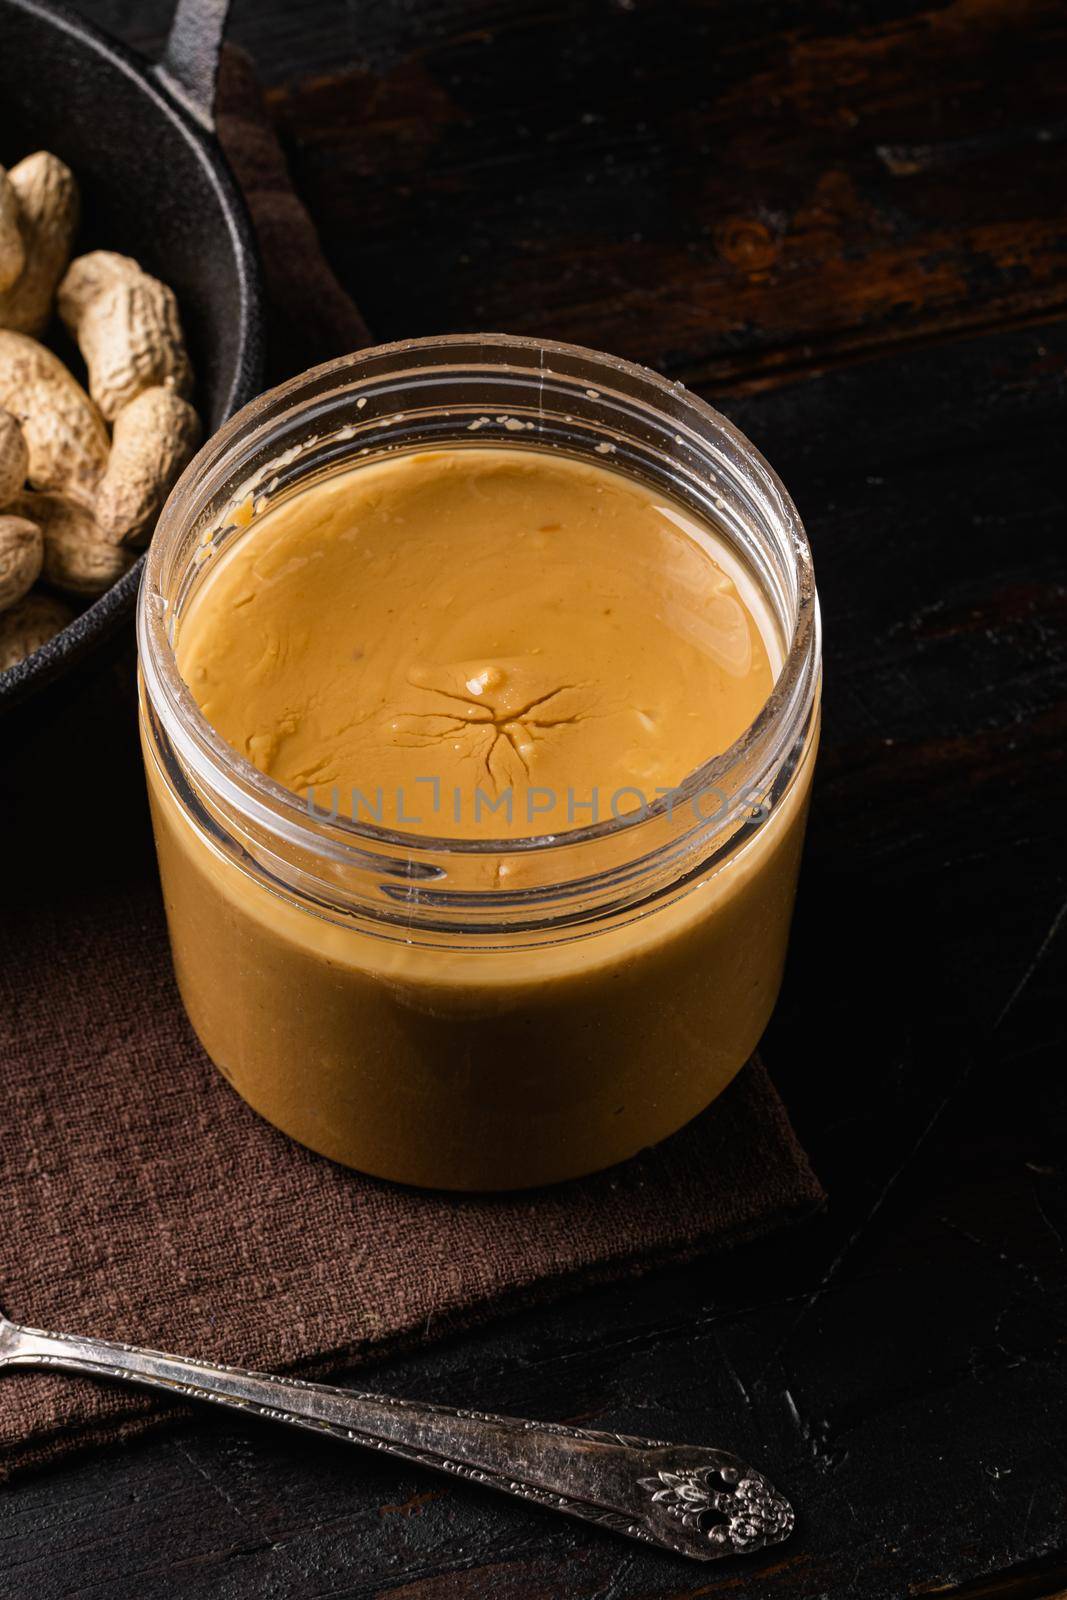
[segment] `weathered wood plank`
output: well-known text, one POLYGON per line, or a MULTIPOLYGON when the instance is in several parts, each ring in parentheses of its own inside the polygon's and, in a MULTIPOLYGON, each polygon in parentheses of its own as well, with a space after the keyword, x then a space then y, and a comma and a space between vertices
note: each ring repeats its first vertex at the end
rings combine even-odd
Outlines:
POLYGON ((767 7, 646 0, 625 6, 506 6, 480 1, 434 7, 425 30, 381 61, 369 46, 369 65, 278 86, 273 100, 329 252, 381 338, 483 327, 583 341, 716 386, 842 359, 900 341, 1061 310, 1067 293, 1064 65, 1067 61, 1067 13, 1043 0, 958 0, 930 5, 850 6, 767 7))
MULTIPOLYGON (((863 356, 886 346, 1061 312, 1067 302, 1067 13, 1059 0, 900 0, 754 5, 748 0, 621 0, 600 4, 443 0, 354 8, 338 0, 235 6, 231 35, 252 53, 269 83, 301 189, 309 201, 332 259, 381 339, 481 327, 558 337, 606 348, 720 389, 863 356)), ((157 47, 169 9, 163 0, 132 8, 122 0, 83 0, 81 8, 149 50, 157 47)))

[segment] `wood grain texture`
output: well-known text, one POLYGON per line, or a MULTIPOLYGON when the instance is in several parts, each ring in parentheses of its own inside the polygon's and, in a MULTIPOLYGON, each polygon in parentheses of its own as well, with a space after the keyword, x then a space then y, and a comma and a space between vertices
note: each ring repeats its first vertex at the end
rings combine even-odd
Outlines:
MULTIPOLYGON (((243 5, 237 0, 231 35, 252 53, 268 83, 301 189, 310 202, 331 257, 380 339, 481 327, 574 339, 719 387, 851 358, 889 345, 1058 312, 1067 300, 1067 105, 1067 12, 1060 0, 817 0, 552 0, 398 0, 360 9, 337 0, 243 5)), ((169 10, 164 1, 87 0, 80 8, 154 52, 169 10)))
POLYGON ((641 0, 629 4, 532 6, 469 1, 429 8, 426 30, 393 60, 352 68, 277 87, 274 97, 301 185, 322 225, 327 246, 381 338, 480 327, 566 338, 616 351, 694 382, 725 383, 849 357, 891 343, 1060 309, 1067 289, 1063 65, 1067 58, 1067 14, 1042 0, 958 0, 926 6, 780 6, 641 0))
MULTIPOLYGON (((376 1370, 373 1381, 396 1393, 691 1439, 721 1439, 766 1467, 801 1509, 797 1537, 770 1558, 704 1570, 356 1452, 207 1418, 192 1429, 24 1482, 0 1498, 0 1596, 124 1600, 258 1596, 412 1600, 678 1600, 692 1596, 845 1600, 1026 1600, 1067 1590, 1067 1095, 1063 990, 1066 955, 1067 570, 1061 461, 1067 389, 1063 135, 1067 7, 1013 0, 662 3, 399 0, 373 7, 236 3, 234 29, 258 59, 330 255, 380 336, 489 325, 598 343, 694 379, 759 443, 793 490, 811 532, 826 623, 826 719, 808 853, 785 989, 764 1050, 832 1200, 827 1216, 801 1235, 526 1315, 376 1370)), ((157 38, 165 7, 96 0, 84 8, 157 38)), ((116 816, 116 846, 141 804, 135 787, 116 816)))

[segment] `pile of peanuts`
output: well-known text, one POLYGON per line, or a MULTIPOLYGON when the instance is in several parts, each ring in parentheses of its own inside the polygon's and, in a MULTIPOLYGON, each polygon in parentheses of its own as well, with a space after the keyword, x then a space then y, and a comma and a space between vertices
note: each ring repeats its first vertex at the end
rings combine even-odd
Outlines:
POLYGON ((73 619, 75 605, 99 595, 126 572, 151 534, 161 503, 200 441, 200 423, 189 401, 193 380, 176 300, 171 290, 126 256, 103 250, 70 259, 80 215, 79 189, 69 167, 49 152, 39 151, 0 173, 0 673, 21 662, 73 619), (76 344, 85 368, 85 386, 42 339, 56 315, 76 344))

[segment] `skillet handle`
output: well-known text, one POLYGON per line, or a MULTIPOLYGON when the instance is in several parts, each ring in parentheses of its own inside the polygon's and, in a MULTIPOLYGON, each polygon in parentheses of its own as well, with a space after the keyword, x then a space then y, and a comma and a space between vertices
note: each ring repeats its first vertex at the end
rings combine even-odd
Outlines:
POLYGON ((231 0, 178 0, 171 26, 160 60, 152 70, 158 82, 207 132, 214 132, 214 105, 221 47, 231 0))

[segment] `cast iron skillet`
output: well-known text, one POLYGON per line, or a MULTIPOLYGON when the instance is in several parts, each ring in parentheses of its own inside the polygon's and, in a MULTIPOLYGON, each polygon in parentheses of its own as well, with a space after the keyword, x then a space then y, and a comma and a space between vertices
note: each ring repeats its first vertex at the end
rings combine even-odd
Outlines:
MULTIPOLYGON (((40 147, 54 151, 74 170, 82 192, 83 218, 75 249, 107 248, 131 255, 172 286, 177 295, 197 378, 196 405, 208 435, 260 388, 262 362, 261 295, 258 262, 244 203, 213 136, 214 87, 228 0, 178 0, 170 34, 158 66, 150 65, 49 0, 0 0, 0 162, 8 166, 40 147)), ((0 714, 66 673, 133 614, 140 563, 31 658, 0 676, 0 714)))

